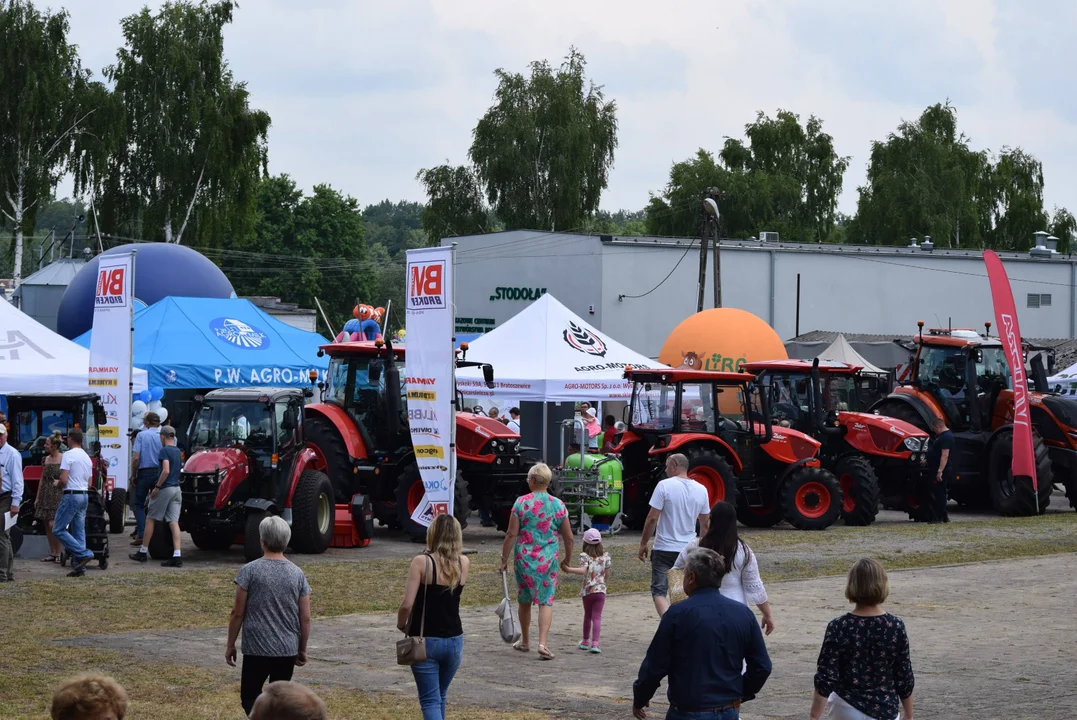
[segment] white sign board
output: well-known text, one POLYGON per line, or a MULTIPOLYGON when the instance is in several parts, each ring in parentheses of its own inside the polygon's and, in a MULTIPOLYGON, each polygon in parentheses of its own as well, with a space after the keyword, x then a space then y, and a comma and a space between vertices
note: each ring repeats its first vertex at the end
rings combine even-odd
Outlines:
POLYGON ((428 527, 436 515, 453 512, 454 489, 456 473, 454 400, 455 392, 455 368, 453 286, 453 251, 451 247, 407 250, 406 334, 408 338, 405 375, 410 434, 425 493, 412 515, 413 521, 428 527))

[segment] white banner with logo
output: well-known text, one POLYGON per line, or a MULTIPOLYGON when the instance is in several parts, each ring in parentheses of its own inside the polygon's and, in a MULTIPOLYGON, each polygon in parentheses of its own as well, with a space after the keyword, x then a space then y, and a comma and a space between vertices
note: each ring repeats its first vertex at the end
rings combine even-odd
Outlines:
POLYGON ((131 380, 132 370, 134 253, 101 256, 98 269, 90 350, 89 387, 99 395, 107 416, 107 423, 98 427, 102 461, 107 465, 106 496, 114 489, 126 489, 129 484, 129 443, 128 434, 131 412, 132 385, 131 380))
POLYGON ((454 489, 456 473, 454 396, 455 392, 455 364, 453 290, 453 248, 408 249, 406 275, 406 332, 408 340, 406 362, 406 392, 410 433, 425 492, 422 500, 412 514, 412 520, 428 527, 436 515, 453 512, 454 489))

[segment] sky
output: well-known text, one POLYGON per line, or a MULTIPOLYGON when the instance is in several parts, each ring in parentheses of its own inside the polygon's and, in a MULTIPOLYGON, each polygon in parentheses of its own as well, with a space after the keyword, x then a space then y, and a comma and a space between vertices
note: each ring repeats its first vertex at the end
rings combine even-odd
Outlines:
MULTIPOLYGON (((839 154, 851 157, 838 209, 853 214, 873 140, 882 140, 904 120, 915 120, 926 106, 948 100, 957 108, 959 126, 975 149, 1025 148, 1044 163, 1046 209, 1061 205, 1077 211, 1077 99, 1070 76, 1077 54, 1069 34, 1077 22, 1077 4, 1067 0, 907 0, 897 4, 856 0, 672 0, 666 3, 595 0, 379 0, 243 0, 226 32, 226 57, 237 79, 248 83, 253 106, 270 112, 269 172, 290 174, 303 188, 326 182, 368 204, 385 199, 426 201, 415 172, 443 163, 465 164, 473 126, 493 101, 496 68, 525 73, 530 61, 545 59, 556 65, 574 45, 587 57, 589 77, 618 105, 619 141, 602 208, 638 210, 667 183, 670 166, 703 148, 717 153, 726 137, 739 137, 760 110, 772 115, 779 109, 820 117, 839 154)), ((99 75, 122 43, 120 20, 148 3, 129 0, 69 0, 59 3, 71 13, 71 40, 79 45, 84 65, 99 75)))

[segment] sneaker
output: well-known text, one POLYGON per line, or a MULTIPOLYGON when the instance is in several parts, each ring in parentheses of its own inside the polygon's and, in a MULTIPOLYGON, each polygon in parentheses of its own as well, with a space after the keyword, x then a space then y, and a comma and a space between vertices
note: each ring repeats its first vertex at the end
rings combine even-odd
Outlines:
POLYGON ((82 574, 87 566, 94 560, 94 556, 91 556, 80 559, 72 563, 72 573, 82 574))
POLYGON ((78 570, 73 570, 68 573, 66 577, 84 577, 86 574, 84 569, 80 569, 78 570))
POLYGON ((481 521, 479 526, 488 528, 492 527, 496 527, 496 523, 491 520, 487 521, 481 521))
POLYGON ((161 567, 176 567, 178 568, 183 566, 183 562, 181 557, 172 557, 165 561, 161 562, 161 567))
POLYGON ((578 645, 578 649, 586 651, 591 650, 591 644, 585 641, 581 641, 578 645))
POLYGON ((590 652, 596 654, 601 653, 601 648, 597 645, 592 645, 590 648, 590 652))
POLYGON ((130 546, 135 547, 140 547, 143 543, 143 537, 136 537, 131 541, 130 546))
POLYGON ((144 563, 148 562, 148 554, 140 551, 133 553, 129 554, 129 558, 137 562, 144 563))

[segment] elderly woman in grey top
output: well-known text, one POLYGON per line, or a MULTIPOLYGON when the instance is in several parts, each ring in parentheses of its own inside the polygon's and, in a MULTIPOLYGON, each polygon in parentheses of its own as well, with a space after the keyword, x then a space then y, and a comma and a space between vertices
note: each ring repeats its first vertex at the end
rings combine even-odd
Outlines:
POLYGON ((231 666, 235 666, 237 653, 235 644, 241 628, 243 632, 243 655, 241 677, 241 700, 245 714, 249 714, 266 681, 291 680, 295 667, 307 663, 306 651, 310 630, 310 588, 302 570, 283 556, 290 539, 290 527, 279 516, 268 516, 260 522, 259 531, 263 557, 246 564, 237 575, 234 605, 230 618, 225 661, 231 666))

